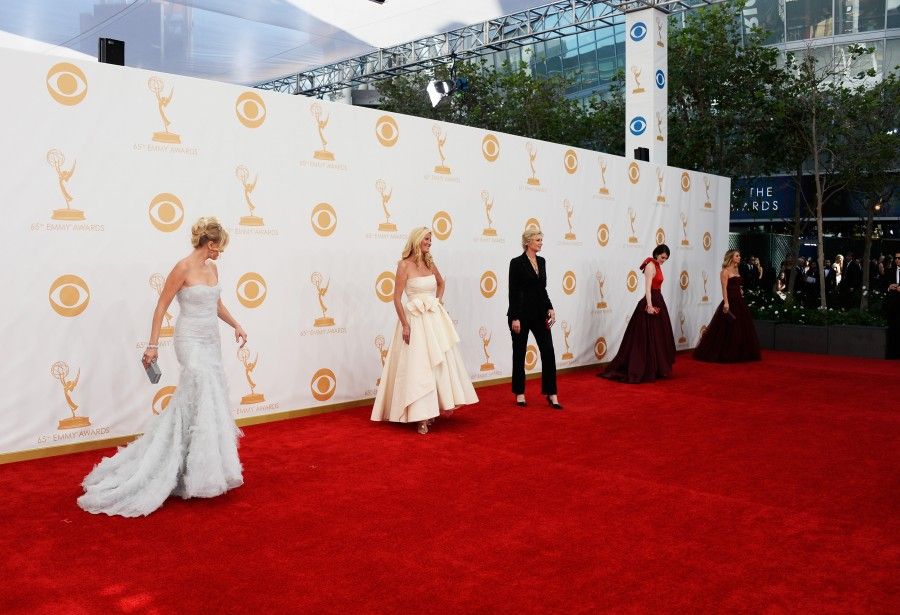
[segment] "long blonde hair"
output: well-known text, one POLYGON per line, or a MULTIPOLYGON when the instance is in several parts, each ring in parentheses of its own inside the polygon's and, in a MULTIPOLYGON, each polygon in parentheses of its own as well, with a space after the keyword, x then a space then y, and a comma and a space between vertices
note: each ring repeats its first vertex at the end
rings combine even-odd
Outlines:
POLYGON ((425 236, 431 232, 431 228, 423 226, 414 228, 409 234, 408 239, 402 252, 402 259, 407 259, 412 255, 416 264, 424 263, 429 270, 433 269, 434 262, 430 252, 423 254, 420 245, 425 236))
POLYGON ((723 269, 727 268, 731 263, 735 254, 740 254, 740 250, 732 249, 725 252, 722 268, 723 269))

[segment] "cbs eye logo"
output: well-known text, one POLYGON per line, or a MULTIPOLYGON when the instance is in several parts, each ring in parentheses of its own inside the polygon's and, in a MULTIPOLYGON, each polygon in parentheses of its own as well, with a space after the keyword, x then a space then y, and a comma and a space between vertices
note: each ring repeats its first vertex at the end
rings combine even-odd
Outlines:
POLYGON ((395 284, 395 275, 389 271, 384 271, 376 278, 375 287, 376 296, 383 302, 388 303, 394 300, 393 299, 395 284))
POLYGON ((640 136, 645 132, 647 127, 647 123, 644 117, 640 116, 635 116, 629 124, 629 129, 632 135, 636 136, 640 136))
POLYGON ((538 353, 537 348, 533 345, 528 345, 526 349, 525 358, 525 366, 526 370, 532 370, 536 368, 538 357, 538 353))
POLYGON ((395 120, 390 115, 383 115, 377 119, 375 127, 375 134, 377 139, 382 146, 389 147, 393 147, 397 142, 399 138, 399 129, 395 120))
POLYGON ((267 295, 267 286, 265 280, 260 274, 253 272, 247 272, 238 281, 236 287, 236 294, 239 302, 245 307, 253 309, 260 306, 264 301, 267 295))
POLYGON ((573 271, 566 271, 563 276, 562 281, 562 286, 563 292, 567 295, 571 295, 575 292, 576 288, 576 277, 573 271))
POLYGON ((607 345, 606 341, 604 337, 599 337, 596 341, 594 347, 594 353, 597 360, 601 360, 605 357, 607 350, 607 345))
POLYGON ((634 42, 638 42, 644 39, 647 33, 647 29, 646 25, 642 22, 636 22, 631 28, 629 33, 630 37, 634 42))
POLYGON ((712 246, 712 240, 710 232, 705 232, 702 239, 702 244, 705 251, 709 251, 712 246))
POLYGON ((498 283, 496 274, 492 271, 485 271, 480 278, 480 290, 482 295, 486 298, 490 298, 494 296, 498 288, 498 283))
POLYGON ((492 134, 487 134, 482 141, 481 151, 484 158, 489 162, 493 162, 497 160, 500 153, 500 144, 498 138, 492 134))
POLYGON ((90 298, 90 292, 85 280, 73 274, 68 274, 59 277, 52 283, 48 294, 51 307, 59 315, 65 317, 74 317, 79 315, 87 308, 90 298))
POLYGON ((604 247, 608 244, 609 240, 609 227, 605 224, 600 224, 597 231, 597 239, 600 246, 604 247))
POLYGON ((635 162, 631 162, 627 168, 627 173, 629 181, 633 184, 637 184, 640 179, 640 170, 639 165, 635 162))
POLYGON ((316 234, 322 237, 330 236, 336 228, 337 222, 337 217, 334 209, 330 204, 322 202, 315 206, 312 211, 310 218, 311 224, 313 229, 316 234))
POLYGON ((684 270, 680 272, 679 280, 679 284, 682 290, 686 290, 689 286, 689 276, 688 271, 684 270))
POLYGON ((87 94, 88 86, 86 77, 82 70, 74 64, 63 62, 52 66, 46 75, 46 85, 48 92, 55 101, 66 106, 74 106, 81 102, 87 94))
POLYGON ((178 229, 184 221, 184 208, 179 198, 173 194, 169 193, 160 193, 151 200, 148 210, 149 219, 152 225, 161 232, 172 232, 178 229))
POLYGON ((171 401, 171 399, 176 389, 176 386, 164 386, 154 396, 151 404, 151 408, 154 415, 158 415, 165 411, 171 401))
POLYGON ((573 174, 577 171, 578 167, 578 162, 577 153, 571 149, 567 149, 564 155, 564 165, 565 169, 568 174, 573 174))
POLYGON ((664 89, 666 82, 666 78, 664 72, 660 69, 658 69, 655 74, 655 80, 656 84, 659 89, 664 89))
POLYGON ((681 176, 681 188, 683 192, 689 192, 691 185, 691 181, 690 176, 687 172, 683 172, 681 176))
POLYGON ((318 401, 325 401, 331 398, 334 394, 336 390, 336 376, 332 370, 325 368, 321 368, 314 373, 310 382, 310 390, 314 398, 318 401))
POLYGON ((453 224, 452 219, 448 213, 444 211, 439 211, 434 216, 432 222, 432 230, 435 237, 441 241, 448 239, 452 232, 453 228, 453 224))
POLYGON ((665 243, 666 238, 664 229, 661 227, 657 229, 655 236, 656 244, 657 246, 665 243))
POLYGON ((235 110, 237 118, 241 124, 248 128, 257 128, 263 124, 267 116, 267 111, 265 103, 261 96, 254 92, 244 92, 236 98, 235 106, 235 110))
POLYGON ((637 273, 633 270, 628 272, 626 279, 626 287, 629 292, 633 292, 637 289, 638 285, 638 277, 637 273))

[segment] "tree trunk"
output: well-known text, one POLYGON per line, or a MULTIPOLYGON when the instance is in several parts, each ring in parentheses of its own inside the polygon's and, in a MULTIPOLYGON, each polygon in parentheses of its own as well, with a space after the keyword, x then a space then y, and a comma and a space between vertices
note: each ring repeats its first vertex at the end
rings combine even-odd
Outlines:
POLYGON ((862 262, 863 267, 862 278, 862 290, 860 302, 860 310, 866 311, 868 307, 868 291, 870 279, 870 268, 869 263, 871 258, 872 240, 872 236, 874 225, 874 213, 873 206, 867 204, 866 209, 867 215, 866 219, 864 243, 864 254, 862 262))
POLYGON ((816 193, 816 219, 817 241, 817 258, 819 277, 820 309, 827 309, 825 289, 824 264, 823 210, 824 198, 823 178, 821 173, 817 129, 817 102, 814 88, 813 97, 811 131, 811 140, 813 159, 813 168, 816 193))
POLYGON ((795 207, 792 234, 791 251, 791 257, 790 261, 792 265, 788 278, 788 282, 786 296, 786 303, 791 306, 795 299, 794 291, 796 284, 796 266, 799 256, 801 236, 805 226, 801 212, 801 205, 806 206, 803 200, 802 183, 803 171, 801 162, 798 166, 795 184, 795 207))

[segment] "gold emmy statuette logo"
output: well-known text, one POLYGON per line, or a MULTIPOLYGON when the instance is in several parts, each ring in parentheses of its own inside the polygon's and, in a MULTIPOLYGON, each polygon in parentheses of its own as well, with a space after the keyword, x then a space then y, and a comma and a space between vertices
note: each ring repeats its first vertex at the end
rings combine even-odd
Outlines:
POLYGON ((573 353, 570 350, 570 346, 568 340, 571 333, 571 329, 567 321, 563 321, 561 324, 561 329, 563 333, 564 337, 565 352, 561 355, 561 360, 572 360, 574 357, 573 353))
POLYGON ((660 112, 656 112, 657 127, 657 131, 656 140, 659 141, 664 141, 663 131, 662 126, 663 118, 660 112))
POLYGON ((174 93, 174 85, 170 90, 168 96, 163 96, 164 83, 162 79, 156 76, 148 78, 148 87, 155 96, 157 101, 158 111, 163 123, 163 132, 153 132, 152 140, 157 142, 173 144, 180 144, 181 140, 179 135, 169 130, 171 123, 165 112, 166 107, 170 104, 174 93))
POLYGON ((248 272, 241 276, 238 281, 236 287, 236 293, 238 301, 245 307, 252 309, 260 306, 264 301, 267 296, 267 286, 265 281, 260 274, 253 272, 248 272))
POLYGON ((633 184, 637 184, 640 179, 640 169, 639 165, 635 162, 631 162, 627 168, 627 173, 629 181, 633 184))
POLYGON ((664 229, 661 227, 659 227, 656 232, 655 237, 656 244, 657 246, 665 243, 666 238, 664 229))
POLYGON ((706 303, 709 301, 708 292, 708 273, 703 269, 702 274, 704 290, 702 298, 702 302, 706 303))
POLYGON ((626 279, 626 287, 629 292, 634 292, 637 290, 639 278, 637 272, 633 270, 628 272, 626 279))
POLYGON ((57 278, 51 285, 49 292, 49 299, 52 309, 62 317, 75 317, 82 313, 88 306, 90 299, 90 292, 85 280, 75 275, 67 274, 57 278))
POLYGON ((497 231, 492 226, 493 220, 491 214, 491 212, 494 206, 494 201, 491 197, 490 193, 486 190, 481 190, 481 197, 484 204, 484 209, 487 220, 487 226, 483 231, 483 236, 493 237, 497 235, 497 231))
POLYGON ((488 351, 488 347, 491 341, 491 334, 483 325, 479 330, 479 335, 482 341, 484 356, 485 354, 485 362, 480 367, 480 371, 484 372, 494 370, 495 368, 488 351))
POLYGON ((325 401, 329 399, 334 395, 336 388, 336 376, 332 370, 325 368, 321 368, 313 374, 310 384, 310 389, 313 396, 317 401, 325 401))
POLYGON ((47 152, 46 159, 49 165, 54 169, 57 174, 59 187, 66 204, 66 208, 54 210, 51 217, 56 220, 63 220, 76 221, 86 219, 83 211, 71 208, 70 204, 74 198, 67 188, 66 184, 70 180, 74 173, 77 161, 73 162, 70 170, 63 170, 62 166, 65 162, 65 157, 63 153, 56 149, 52 149, 47 152))
POLYGON ((710 232, 705 232, 703 236, 702 243, 703 247, 705 251, 709 251, 712 246, 712 238, 710 232))
POLYGON ((441 162, 434 167, 434 172, 438 174, 450 175, 452 170, 445 164, 446 160, 444 150, 444 146, 446 142, 447 134, 446 132, 442 132, 438 125, 433 125, 432 132, 435 138, 441 162))
MULTIPOLYGON (((386 341, 383 335, 379 335, 375 337, 374 343, 376 348, 379 352, 381 364, 383 370, 386 360, 387 356, 389 352, 389 347, 386 347, 386 341)), ((376 386, 380 385, 381 380, 380 377, 376 380, 376 386)))
POLYGON ((663 192, 664 172, 660 166, 656 170, 657 179, 658 183, 658 195, 656 199, 658 203, 666 203, 666 198, 663 192))
POLYGON ((388 115, 382 115, 377 119, 375 127, 375 134, 378 141, 382 146, 389 147, 393 147, 398 142, 399 136, 399 129, 397 123, 394 118, 388 115))
POLYGON ((638 244, 638 239, 636 235, 635 223, 636 219, 636 214, 635 210, 630 206, 627 211, 629 220, 631 234, 628 237, 628 243, 633 244, 638 244))
POLYGON ((681 270, 679 277, 679 284, 682 290, 686 290, 689 286, 689 273, 685 270, 681 270))
POLYGON ((69 367, 64 361, 57 361, 51 365, 50 372, 51 376, 59 381, 63 389, 64 396, 72 416, 59 420, 58 425, 59 430, 86 427, 91 425, 89 418, 85 416, 77 416, 76 413, 78 406, 72 399, 70 394, 77 387, 80 376, 80 368, 74 380, 68 380, 69 367))
POLYGON ((681 334, 677 342, 679 344, 685 344, 687 341, 684 330, 684 325, 686 321, 683 313, 679 313, 680 327, 681 334))
POLYGON ((529 218, 526 222, 524 230, 533 230, 541 232, 541 226, 539 220, 535 218, 529 218))
POLYGON ((644 93, 645 89, 641 85, 640 81, 640 77, 642 70, 639 66, 632 66, 631 69, 635 82, 635 87, 632 91, 633 94, 637 94, 644 93))
POLYGON ((600 246, 604 247, 608 244, 609 240, 609 227, 605 224, 599 224, 597 232, 597 239, 600 246))
POLYGON ((657 37, 656 46, 661 47, 665 47, 663 40, 662 30, 663 24, 662 20, 656 19, 657 33, 657 37))
MULTIPOLYGON (((174 333, 174 327, 172 324, 173 315, 166 311, 164 315, 165 323, 160 329, 159 337, 173 337, 174 333)), ((160 273, 153 273, 149 279, 149 285, 156 291, 159 296, 165 284, 165 278, 160 273)))
POLYGON ((252 373, 255 369, 258 362, 258 353, 252 362, 248 361, 250 354, 249 350, 246 346, 237 350, 237 357, 243 364, 247 381, 250 388, 250 393, 241 398, 241 405, 245 405, 259 403, 265 401, 264 394, 255 392, 256 384, 252 377, 252 373))
POLYGON ((565 169, 568 174, 573 174, 577 171, 578 167, 578 162, 577 153, 571 149, 567 149, 564 155, 564 165, 565 169))
POLYGON ((482 295, 486 298, 492 298, 498 289, 498 282, 496 274, 490 270, 483 273, 480 279, 480 290, 482 295))
POLYGON ((376 190, 379 194, 381 201, 381 205, 385 215, 385 221, 378 226, 378 230, 384 232, 393 232, 397 231, 397 226, 390 221, 390 213, 387 206, 392 197, 392 187, 390 191, 387 190, 386 182, 382 179, 378 179, 375 183, 376 190))
POLYGON ((537 151, 531 142, 526 142, 526 150, 528 154, 531 173, 531 177, 527 179, 526 184, 534 186, 540 186, 540 180, 536 177, 535 160, 537 155, 537 151))
POLYGON ((566 213, 567 218, 568 232, 564 234, 564 239, 569 241, 573 241, 576 239, 576 235, 574 232, 572 221, 574 213, 574 208, 571 203, 568 199, 564 199, 563 206, 566 213))
POLYGON ((317 102, 310 105, 310 112, 316 124, 321 145, 321 149, 314 152, 313 156, 316 160, 331 161, 335 160, 334 153, 327 151, 327 142, 324 131, 328 124, 330 116, 326 116, 324 120, 321 119, 322 113, 322 106, 317 102))
POLYGON ((598 283, 600 296, 600 301, 596 305, 596 309, 607 309, 607 303, 605 300, 604 288, 605 284, 605 276, 603 272, 598 271, 594 274, 598 283))
POLYGON ((250 215, 240 217, 240 226, 264 226, 263 218, 254 215, 255 207, 251 200, 250 195, 256 186, 258 179, 258 175, 254 177, 254 181, 249 183, 249 171, 244 165, 238 165, 235 170, 235 176, 242 185, 245 201, 249 209, 250 215))
POLYGON ((606 178, 607 163, 605 158, 601 155, 599 158, 600 176, 600 186, 598 192, 600 195, 607 196, 609 195, 609 191, 607 187, 606 178))
POLYGON ((153 198, 150 203, 148 209, 148 214, 151 224, 158 230, 162 232, 172 232, 178 229, 183 222, 185 213, 183 205, 179 198, 173 194, 169 193, 160 193, 153 198))
POLYGON ((601 360, 605 357, 607 350, 607 345, 606 341, 604 337, 600 337, 595 341, 594 352, 595 356, 599 362, 601 360))
POLYGON ((538 357, 538 353, 537 348, 533 345, 529 344, 526 349, 525 358, 525 366, 526 370, 532 370, 536 368, 538 357))
POLYGON ((563 276, 562 282, 562 286, 563 292, 567 295, 571 295, 575 292, 576 288, 576 277, 574 272, 570 271, 566 271, 563 276))
POLYGON ((681 242, 681 246, 689 246, 690 242, 687 235, 687 231, 688 217, 685 212, 681 212, 680 215, 681 220, 683 229, 683 238, 681 242))
POLYGON ((438 211, 434 216, 432 222, 432 230, 435 237, 442 241, 448 239, 452 232, 453 226, 452 219, 448 213, 444 211, 438 211))
POLYGON ((151 403, 151 410, 154 415, 158 415, 165 411, 169 404, 176 390, 176 386, 170 386, 161 387, 154 396, 151 403))
POLYGON ((376 296, 382 301, 386 303, 392 302, 395 288, 395 274, 389 271, 384 271, 376 278, 375 287, 376 296))
POLYGON ((81 102, 86 96, 88 89, 87 78, 81 69, 74 64, 63 62, 52 66, 46 75, 46 85, 48 92, 55 101, 66 106, 74 106, 81 102))
POLYGON ((706 324, 702 324, 700 328, 700 337, 702 338, 705 334, 706 333, 708 328, 706 324))
POLYGON ((337 218, 335 209, 328 203, 323 202, 318 204, 313 208, 310 218, 311 225, 315 233, 321 237, 325 237, 329 236, 335 231, 337 223, 337 218))
POLYGON ((500 152, 500 144, 498 138, 492 134, 488 134, 483 138, 481 150, 483 157, 489 162, 493 162, 498 159, 500 152))
POLYGON ((257 128, 263 124, 267 116, 267 110, 264 101, 260 95, 255 92, 244 92, 237 97, 235 105, 235 110, 237 118, 241 124, 248 128, 257 128))
POLYGON ((317 296, 322 313, 321 317, 315 319, 314 324, 315 327, 327 327, 334 326, 335 322, 334 319, 326 315, 328 308, 324 302, 324 298, 329 289, 330 281, 326 282, 324 288, 322 285, 323 278, 322 274, 318 272, 311 273, 311 282, 315 287, 317 291, 317 296))
POLYGON ((704 208, 711 209, 712 207, 711 198, 710 193, 711 183, 708 177, 704 176, 705 191, 706 195, 706 200, 704 204, 704 208))
POLYGON ((691 187, 691 179, 689 173, 685 171, 681 175, 681 179, 680 184, 683 192, 689 192, 691 187))

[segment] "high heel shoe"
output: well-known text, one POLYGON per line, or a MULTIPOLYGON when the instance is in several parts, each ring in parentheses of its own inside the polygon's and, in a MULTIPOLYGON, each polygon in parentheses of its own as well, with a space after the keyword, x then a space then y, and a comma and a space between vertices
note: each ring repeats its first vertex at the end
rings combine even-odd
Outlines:
POLYGON ((421 421, 419 424, 418 429, 418 433, 423 435, 428 433, 429 429, 428 428, 428 422, 426 421, 421 421))
POLYGON ((526 407, 527 405, 526 401, 525 400, 523 396, 523 399, 519 400, 517 398, 516 402, 517 406, 522 407, 526 407))
POLYGON ((553 402, 550 397, 551 396, 547 395, 546 398, 549 405, 554 409, 558 410, 562 410, 563 406, 557 402, 553 402))

